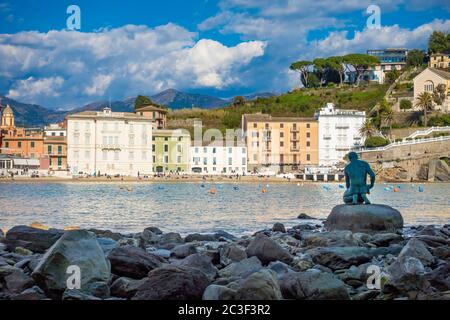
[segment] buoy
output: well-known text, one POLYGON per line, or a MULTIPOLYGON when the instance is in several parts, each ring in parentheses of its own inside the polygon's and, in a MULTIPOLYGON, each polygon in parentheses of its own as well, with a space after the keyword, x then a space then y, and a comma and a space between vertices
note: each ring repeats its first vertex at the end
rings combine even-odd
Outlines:
POLYGON ((205 188, 205 185, 203 184, 201 184, 201 188, 205 188))
POLYGON ((393 191, 396 193, 399 191, 398 188, 394 188, 393 191))
POLYGON ((215 195, 217 192, 218 191, 214 188, 211 188, 209 192, 210 194, 215 195))
POLYGON ((266 187, 265 186, 262 190, 262 193, 267 193, 268 191, 266 187))
POLYGON ((419 192, 424 192, 424 188, 421 186, 419 186, 419 192))
POLYGON ((400 189, 401 189, 401 185, 398 185, 397 188, 400 189))
POLYGON ((238 186, 234 186, 234 190, 239 190, 239 187, 238 186))
POLYGON ((339 185, 340 190, 341 189, 345 189, 345 188, 343 185, 339 185))
POLYGON ((389 191, 392 190, 388 187, 385 187, 384 189, 385 191, 389 191))

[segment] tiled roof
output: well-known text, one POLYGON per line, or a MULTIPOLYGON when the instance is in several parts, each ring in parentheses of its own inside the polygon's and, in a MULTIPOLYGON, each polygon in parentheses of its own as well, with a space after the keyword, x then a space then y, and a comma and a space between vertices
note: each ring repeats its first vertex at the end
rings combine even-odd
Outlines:
POLYGON ((449 80, 450 78, 450 72, 442 69, 430 68, 429 68, 430 70, 438 75, 443 78, 449 80))
POLYGON ((313 117, 273 117, 267 114, 245 114, 244 116, 247 121, 252 121, 257 122, 255 121, 266 122, 313 122, 318 121, 313 117))
POLYGON ((150 106, 144 106, 136 109, 136 112, 151 111, 156 111, 165 113, 169 112, 167 110, 153 105, 148 105, 150 106))

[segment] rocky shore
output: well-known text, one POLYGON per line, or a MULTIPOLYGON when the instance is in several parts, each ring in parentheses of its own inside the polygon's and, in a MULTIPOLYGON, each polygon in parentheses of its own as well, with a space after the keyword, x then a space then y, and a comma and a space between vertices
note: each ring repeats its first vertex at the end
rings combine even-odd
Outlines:
POLYGON ((177 233, 163 233, 158 227, 147 227, 141 233, 123 234, 97 229, 67 231, 19 226, 12 228, 5 235, 0 229, 0 300, 127 300, 252 300, 319 299, 387 300, 398 299, 450 299, 450 226, 416 226, 398 230, 394 220, 387 230, 380 230, 373 221, 363 226, 368 231, 339 230, 339 225, 324 227, 324 222, 301 214, 298 225, 288 230, 280 223, 269 229, 257 232, 251 236, 236 237, 224 231, 218 231, 212 234, 190 234, 184 237, 177 233), (80 287, 70 288, 71 266, 77 266, 80 271, 80 287))

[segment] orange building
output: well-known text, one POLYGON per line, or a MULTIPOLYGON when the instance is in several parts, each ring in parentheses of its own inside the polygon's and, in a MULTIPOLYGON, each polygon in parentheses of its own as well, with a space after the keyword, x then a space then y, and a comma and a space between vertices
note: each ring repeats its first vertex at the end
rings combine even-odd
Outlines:
POLYGON ((44 153, 48 156, 49 162, 49 170, 56 171, 67 171, 67 147, 66 122, 56 124, 51 124, 44 128, 44 153))
POLYGON ((167 110, 156 106, 150 105, 148 106, 144 106, 139 108, 135 110, 135 113, 146 117, 151 119, 153 123, 153 129, 157 129, 159 130, 164 129, 166 128, 167 120, 167 110))

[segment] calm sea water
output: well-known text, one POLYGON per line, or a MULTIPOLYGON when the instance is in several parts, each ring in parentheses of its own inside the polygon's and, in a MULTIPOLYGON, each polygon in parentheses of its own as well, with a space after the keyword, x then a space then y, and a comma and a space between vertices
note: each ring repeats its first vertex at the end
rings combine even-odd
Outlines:
MULTIPOLYGON (((298 223, 297 217, 301 212, 320 218, 326 218, 333 206, 340 203, 343 190, 336 184, 305 184, 304 186, 276 184, 269 185, 268 193, 262 194, 262 184, 214 184, 218 191, 216 195, 210 195, 208 191, 211 185, 207 183, 204 188, 198 183, 158 184, 125 184, 65 183, 61 184, 45 183, 0 184, 0 228, 8 228, 18 225, 39 222, 52 227, 62 228, 70 226, 103 228, 121 232, 138 232, 149 226, 156 226, 167 232, 173 231, 184 234, 192 232, 209 232, 221 229, 237 235, 245 234, 269 227, 277 221, 289 226, 298 223)), ((370 196, 373 203, 388 204, 402 212, 406 224, 450 224, 450 184, 423 184, 424 192, 418 192, 419 185, 401 184, 398 193, 384 190, 388 185, 378 184, 370 196)))

